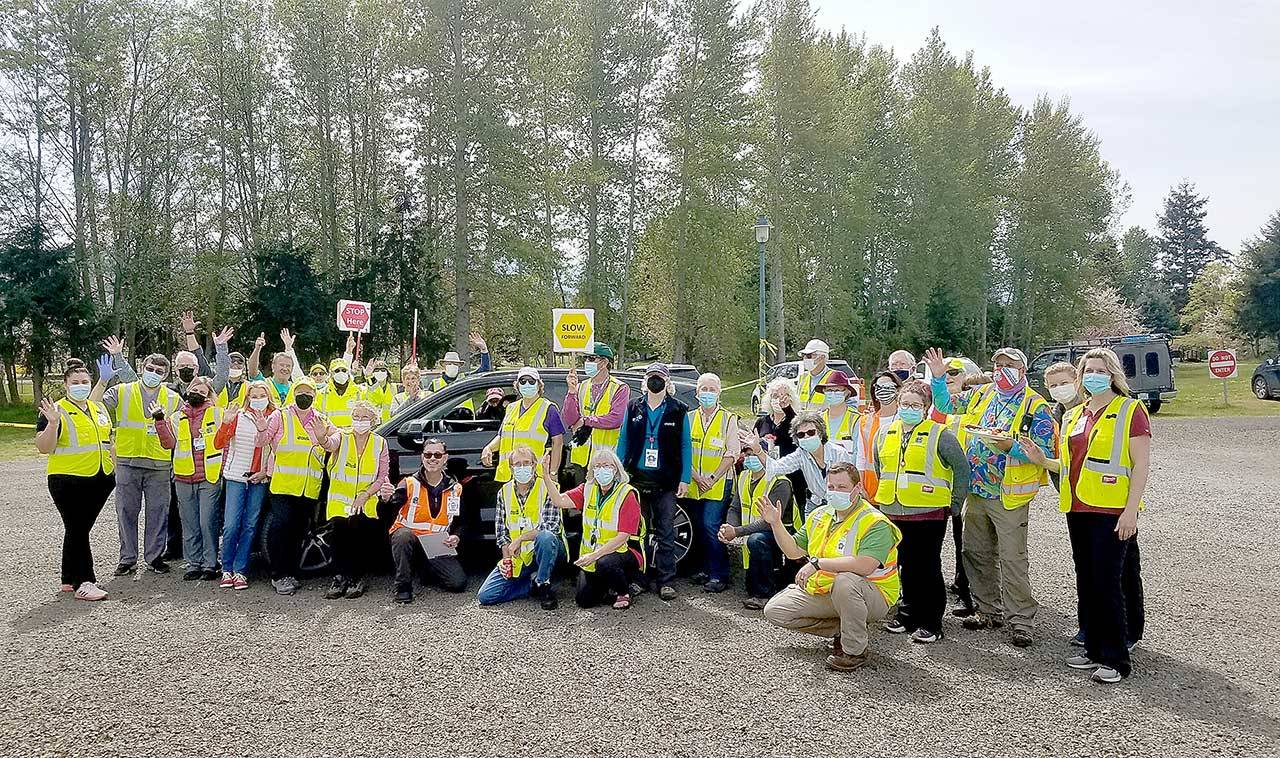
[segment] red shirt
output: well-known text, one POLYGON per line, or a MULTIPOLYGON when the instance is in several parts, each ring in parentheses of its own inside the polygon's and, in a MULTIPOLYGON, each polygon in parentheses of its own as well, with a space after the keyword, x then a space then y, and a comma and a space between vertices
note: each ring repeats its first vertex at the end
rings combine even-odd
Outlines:
MULTIPOLYGON (((634 489, 624 499, 621 505, 618 521, 618 531, 632 535, 639 535, 641 519, 641 510, 639 501, 634 489)), ((576 487, 564 493, 572 502, 575 509, 581 512, 584 508, 585 500, 585 484, 576 487)), ((639 551, 632 547, 631 551, 635 556, 639 564, 643 567, 643 559, 639 551)))
MULTIPOLYGON (((1071 435, 1068 440, 1071 463, 1068 475, 1072 490, 1072 499, 1071 512, 1100 513, 1119 516, 1120 510, 1112 508, 1100 508, 1087 505, 1079 500, 1075 493, 1083 463, 1087 455, 1088 441, 1098 416, 1107 409, 1105 405, 1098 413, 1091 413, 1086 406, 1083 411, 1084 428, 1082 433, 1071 435)), ((1149 417, 1145 406, 1139 401, 1129 425, 1129 438, 1151 436, 1149 417)))

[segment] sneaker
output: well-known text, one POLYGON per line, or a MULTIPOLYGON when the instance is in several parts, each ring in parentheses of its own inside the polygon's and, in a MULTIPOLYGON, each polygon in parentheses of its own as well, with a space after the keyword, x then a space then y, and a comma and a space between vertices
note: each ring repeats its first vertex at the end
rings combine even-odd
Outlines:
POLYGON ((1095 670, 1091 677, 1092 681, 1098 683, 1114 684, 1119 682, 1124 678, 1116 669, 1106 666, 1102 666, 1095 670))
POLYGON ((1091 660, 1087 655, 1080 654, 1069 657, 1063 662, 1070 668, 1078 670, 1085 670, 1096 669, 1099 665, 1091 660))
POLYGON ((716 579, 712 579, 705 584, 703 588, 705 592, 716 594, 721 593, 728 589, 728 586, 726 582, 716 579))
POLYGON ((857 669, 865 665, 868 659, 866 654, 852 656, 841 653, 842 654, 829 655, 825 661, 828 668, 842 672, 849 672, 857 669))
POLYGON ((287 596, 294 595, 297 590, 289 577, 279 579, 271 580, 271 584, 277 594, 287 596))
POLYGON ((185 571, 182 577, 183 581, 193 581, 200 580, 204 574, 203 570, 196 568, 192 568, 185 571))
POLYGON ((338 599, 344 597, 348 588, 348 583, 345 577, 341 575, 336 575, 329 590, 324 595, 325 599, 330 600, 338 599))
POLYGON ((1069 642, 1070 645, 1074 647, 1078 647, 1082 648, 1086 646, 1086 643, 1083 630, 1078 630, 1074 637, 1069 642))
POLYGON ((767 600, 759 597, 751 596, 742 601, 743 607, 750 610, 763 610, 767 603, 767 600))
POLYGON ((894 634, 902 634, 907 632, 908 630, 905 624, 899 619, 895 617, 891 620, 885 622, 883 626, 885 631, 894 634))
POLYGON ((931 644, 941 640, 944 636, 942 632, 934 632, 921 628, 911 634, 910 638, 912 642, 922 644, 931 644))
POLYGON ((544 585, 541 585, 538 594, 540 605, 543 610, 552 611, 558 609, 558 599, 552 585, 548 583, 544 585))
POLYGON ((626 594, 622 595, 618 595, 615 600, 613 607, 616 610, 626 610, 630 608, 632 604, 632 600, 630 594, 626 594))
POLYGON ((368 586, 367 581, 362 578, 347 587, 345 594, 345 598, 353 599, 361 597, 367 590, 368 586))
POLYGON ((676 599, 677 595, 676 590, 670 586, 662 586, 659 592, 659 597, 664 601, 670 602, 676 599))
POLYGON ((292 589, 295 593, 301 589, 303 585, 298 579, 292 576, 287 576, 289 577, 285 577, 285 581, 290 585, 292 589))
POLYGON ((1140 641, 1134 640, 1136 641, 1127 642, 1126 647, 1129 652, 1132 652, 1138 645, 1140 641))
POLYGON ((90 601, 99 601, 104 599, 108 596, 107 592, 91 582, 83 582, 75 592, 74 597, 79 600, 90 601))
POLYGON ((398 604, 409 604, 413 602, 414 597, 411 585, 397 585, 395 589, 395 593, 393 601, 398 604))
POLYGON ((249 584, 244 574, 237 573, 233 575, 233 586, 235 591, 240 591, 249 589, 249 584))
POLYGON ((629 594, 633 597, 643 594, 647 591, 647 588, 639 582, 631 582, 628 586, 629 594))
POLYGON ((215 569, 206 569, 202 571, 201 580, 208 581, 218 580, 220 577, 220 572, 215 569))
POLYGON ((705 585, 711 580, 710 576, 704 572, 699 572, 690 577, 690 582, 695 585, 705 585))
POLYGON ((219 588, 224 589, 230 589, 234 587, 234 583, 235 575, 230 572, 223 572, 219 584, 219 588))
POLYGON ((1024 648, 1029 647, 1035 642, 1030 630, 1024 629, 1014 629, 1011 634, 1011 641, 1013 645, 1024 648))
POLYGON ((122 562, 117 567, 113 573, 116 576, 125 576, 133 574, 135 571, 136 563, 132 562, 122 562))
POLYGON ((150 562, 147 567, 150 571, 157 574, 166 574, 170 572, 170 568, 163 558, 150 562))
POLYGON ((972 604, 961 601, 952 607, 950 612, 954 617, 965 619, 974 616, 976 609, 972 604))
POLYGON ((987 616, 984 614, 975 612, 973 615, 967 617, 962 620, 962 626, 967 629, 972 630, 998 629, 1004 625, 1002 620, 987 616))

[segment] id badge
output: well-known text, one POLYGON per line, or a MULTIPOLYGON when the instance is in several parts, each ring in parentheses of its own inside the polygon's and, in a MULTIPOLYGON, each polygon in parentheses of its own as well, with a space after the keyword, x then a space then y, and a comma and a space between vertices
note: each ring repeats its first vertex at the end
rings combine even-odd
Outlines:
POLYGON ((658 450, 655 448, 647 448, 645 452, 644 464, 646 468, 658 468, 658 450))
POLYGON ((203 437, 198 437, 193 440, 192 445, 194 451, 203 451, 205 448, 205 441, 203 437))
POLYGON ((159 436, 155 426, 154 422, 146 425, 146 434, 149 436, 159 436))
POLYGON ((449 500, 447 507, 447 515, 451 517, 459 516, 460 512, 460 493, 455 490, 449 500))
POLYGON ((1082 415, 1077 422, 1071 431, 1070 436, 1074 437, 1083 434, 1086 428, 1086 421, 1083 415, 1082 415))

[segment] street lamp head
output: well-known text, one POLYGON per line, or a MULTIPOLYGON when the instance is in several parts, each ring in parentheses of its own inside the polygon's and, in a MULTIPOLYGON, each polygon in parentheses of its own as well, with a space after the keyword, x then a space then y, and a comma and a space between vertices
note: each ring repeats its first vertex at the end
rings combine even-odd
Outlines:
POLYGON ((754 226, 756 239, 757 242, 763 244, 768 242, 770 234, 771 226, 768 217, 762 214, 757 217, 756 222, 754 226))

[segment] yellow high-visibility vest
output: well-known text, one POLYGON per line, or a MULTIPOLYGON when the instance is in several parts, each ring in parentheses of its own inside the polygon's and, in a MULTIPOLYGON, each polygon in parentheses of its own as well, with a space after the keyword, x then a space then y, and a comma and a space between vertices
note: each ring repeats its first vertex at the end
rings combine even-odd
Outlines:
POLYGON ((878 487, 874 497, 876 504, 887 505, 896 501, 902 506, 912 508, 932 508, 947 507, 951 504, 952 484, 952 471, 937 453, 941 433, 945 427, 929 419, 924 419, 912 429, 906 430, 901 420, 896 420, 883 432, 883 441, 876 453, 880 468, 878 487), (905 434, 908 438, 904 454, 902 441, 905 434))
POLYGON ((348 383, 346 392, 339 394, 332 383, 317 394, 315 405, 316 409, 323 413, 336 427, 343 431, 350 430, 352 425, 351 407, 354 402, 365 398, 364 392, 353 383, 348 383))
MULTIPOLYGON (((627 496, 636 491, 628 484, 615 484, 607 497, 601 500, 598 486, 590 482, 585 486, 582 528, 582 536, 579 553, 579 558, 592 552, 618 535, 621 507, 627 496)), ((629 548, 629 542, 638 541, 642 544, 645 529, 642 518, 640 533, 618 547, 614 552, 625 553, 629 548)), ((591 573, 596 569, 594 564, 582 568, 591 573)))
POLYGON ((250 381, 241 381, 234 395, 229 395, 228 390, 230 382, 220 390, 215 397, 217 407, 225 409, 229 406, 234 406, 242 409, 244 400, 250 381))
MULTIPOLYGON (((515 482, 510 480, 500 489, 499 498, 509 536, 513 542, 525 533, 537 531, 541 528, 542 511, 547 499, 547 493, 543 481, 535 476, 530 489, 522 504, 517 494, 515 482)), ((532 564, 534 552, 534 542, 530 540, 523 543, 517 553, 512 556, 512 577, 519 577, 524 567, 532 564)), ((559 536, 565 546, 566 556, 568 550, 562 523, 559 536)))
MULTIPOLYGON (((880 591, 889 607, 893 607, 900 597, 901 589, 898 568, 898 549, 902 536, 897 526, 865 500, 861 500, 848 516, 837 522, 835 509, 827 504, 811 512, 805 527, 808 538, 808 555, 819 558, 856 557, 861 542, 876 524, 887 524, 894 534, 894 543, 883 566, 865 578, 880 591)), ((830 594, 835 578, 835 573, 820 570, 810 576, 804 589, 811 595, 830 594)))
POLYGON ((115 467, 112 452, 111 419, 104 405, 91 401, 86 401, 87 409, 83 411, 68 398, 63 398, 54 403, 61 417, 56 446, 49 456, 47 463, 47 474, 59 474, 89 477, 102 473, 111 474, 115 467))
MULTIPOLYGON (((591 398, 591 392, 596 389, 594 382, 585 382, 580 384, 578 398, 580 415, 584 417, 606 415, 613 410, 613 403, 618 388, 622 386, 620 381, 610 375, 596 398, 591 398)), ((616 449, 621 433, 620 427, 613 429, 592 428, 589 443, 573 447, 570 456, 570 463, 585 467, 589 464, 590 456, 600 448, 616 449)))
MULTIPOLYGON (((171 461, 171 451, 162 447, 155 427, 155 421, 148 414, 144 405, 141 381, 135 381, 118 386, 116 449, 117 456, 121 458, 142 458, 160 461, 171 461)), ((179 401, 178 394, 161 384, 157 389, 157 403, 164 411, 166 418, 173 415, 177 409, 179 401)))
POLYGON ((499 430, 498 463, 494 478, 497 483, 504 483, 511 480, 512 476, 509 458, 511 453, 517 445, 527 445, 533 450, 536 462, 540 463, 546 452, 549 437, 545 428, 545 420, 554 403, 538 396, 528 409, 524 409, 520 401, 513 402, 506 407, 504 417, 499 430))
MULTIPOLYGON (((737 434, 737 417, 722 407, 717 408, 710 421, 704 425, 701 409, 690 412, 691 420, 692 464, 694 473, 706 476, 714 474, 720 466, 728 449, 731 434, 737 434)), ((691 481, 688 488, 687 498, 717 501, 724 499, 725 483, 731 476, 726 476, 715 483, 710 490, 702 492, 695 481, 691 481)))
MULTIPOLYGON (((1108 405, 1094 423, 1089 437, 1086 457, 1082 463, 1077 484, 1073 489, 1070 481, 1071 457, 1069 439, 1078 424, 1083 432, 1085 404, 1066 411, 1059 445, 1062 473, 1059 486, 1059 507, 1061 512, 1070 512, 1073 495, 1086 505, 1099 508, 1123 509, 1128 503, 1133 466, 1130 431, 1139 400, 1118 395, 1108 405)), ((1140 502, 1139 507, 1144 508, 1146 503, 1140 502)))
POLYGON ((830 368, 825 368, 820 376, 815 378, 811 372, 806 371, 802 368, 798 383, 798 392, 801 406, 800 410, 807 410, 823 406, 826 395, 817 389, 830 375, 834 370, 830 368))
POLYGON ((379 385, 371 385, 364 390, 365 399, 371 402, 378 407, 380 415, 380 423, 384 423, 390 419, 392 402, 395 394, 389 381, 379 385))
MULTIPOLYGON (((752 480, 752 472, 745 470, 739 474, 736 484, 741 525, 746 526, 757 521, 761 518, 756 502, 762 496, 767 496, 776 483, 787 477, 780 475, 772 477, 763 474, 754 484, 752 480)), ((800 527, 800 513, 795 501, 793 493, 790 503, 783 503, 783 518, 790 518, 793 530, 800 527)), ((742 565, 744 569, 749 568, 750 562, 750 554, 745 545, 741 551, 742 565)))
MULTIPOLYGON (((346 508, 354 503, 357 495, 367 490, 376 479, 382 451, 386 445, 385 439, 375 434, 369 434, 363 452, 358 452, 354 432, 344 431, 341 436, 339 449, 329 457, 328 470, 330 482, 326 504, 326 519, 347 515, 346 508)), ((378 497, 371 497, 364 502, 362 511, 365 516, 376 519, 378 497)))
POLYGON ((313 499, 318 498, 324 474, 325 450, 312 444, 310 436, 297 416, 297 409, 291 406, 282 411, 283 436, 276 448, 274 468, 270 481, 269 493, 299 496, 313 499))
POLYGON ((217 482, 220 476, 223 458, 223 452, 215 445, 215 436, 223 417, 222 409, 208 403, 202 417, 198 442, 193 439, 187 417, 182 414, 176 414, 170 421, 175 433, 176 443, 173 452, 173 465, 175 475, 189 476, 195 473, 194 455, 198 452, 203 455, 205 480, 211 483, 217 482))
POLYGON ((293 402, 295 396, 293 384, 290 382, 289 388, 283 397, 281 395, 272 377, 267 377, 264 381, 267 386, 270 398, 273 406, 278 409, 282 409, 287 405, 293 402))

